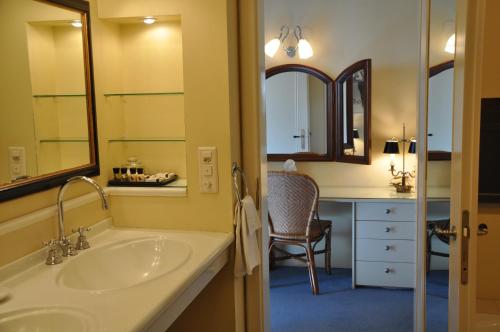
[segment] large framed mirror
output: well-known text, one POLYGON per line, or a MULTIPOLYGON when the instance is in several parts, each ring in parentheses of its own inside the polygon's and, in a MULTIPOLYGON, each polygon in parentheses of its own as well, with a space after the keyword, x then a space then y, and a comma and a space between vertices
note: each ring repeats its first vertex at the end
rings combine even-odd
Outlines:
POLYGON ((333 161, 334 138, 333 131, 334 126, 333 107, 333 80, 326 74, 314 68, 297 64, 288 64, 271 68, 266 71, 266 116, 267 138, 267 160, 272 161, 283 161, 289 159, 293 159, 297 161, 333 161))
POLYGON ((453 95, 454 61, 450 60, 429 68, 428 113, 428 160, 432 161, 447 160, 451 160, 452 136, 452 115, 453 95))
POLYGON ((371 59, 366 59, 355 63, 343 71, 336 80, 336 114, 337 118, 336 135, 336 161, 343 162, 365 164, 370 164, 371 160, 371 70, 371 59))
POLYGON ((0 43, 2 47, 0 69, 0 202, 58 186, 74 175, 94 176, 99 174, 96 120, 90 31, 89 4, 82 0, 1 0, 0 5, 0 43))

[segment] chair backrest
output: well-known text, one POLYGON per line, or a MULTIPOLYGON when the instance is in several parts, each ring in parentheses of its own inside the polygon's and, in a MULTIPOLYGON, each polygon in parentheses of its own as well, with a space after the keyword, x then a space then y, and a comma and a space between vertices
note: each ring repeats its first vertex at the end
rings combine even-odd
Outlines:
POLYGON ((295 172, 271 171, 268 174, 268 203, 271 231, 282 235, 307 236, 310 224, 317 212, 319 191, 318 186, 312 178, 306 175, 295 172))

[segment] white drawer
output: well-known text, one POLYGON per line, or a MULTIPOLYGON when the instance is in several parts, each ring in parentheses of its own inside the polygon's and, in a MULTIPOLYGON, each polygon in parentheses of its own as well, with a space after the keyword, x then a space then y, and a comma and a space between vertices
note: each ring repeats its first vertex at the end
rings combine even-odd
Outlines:
POLYGON ((367 239, 358 239, 356 242, 356 260, 367 261, 398 262, 415 263, 415 241, 405 240, 389 240, 367 239))
POLYGON ((401 203, 387 202, 377 203, 363 202, 361 203, 356 203, 356 220, 368 220, 391 221, 416 221, 416 203, 401 203))
POLYGON ((356 264, 356 285, 374 286, 393 287, 401 287, 414 288, 415 282, 415 265, 408 263, 396 263, 374 262, 358 262, 356 264))
POLYGON ((415 222, 371 221, 356 221, 356 238, 385 239, 400 239, 415 240, 416 236, 416 224, 415 222))

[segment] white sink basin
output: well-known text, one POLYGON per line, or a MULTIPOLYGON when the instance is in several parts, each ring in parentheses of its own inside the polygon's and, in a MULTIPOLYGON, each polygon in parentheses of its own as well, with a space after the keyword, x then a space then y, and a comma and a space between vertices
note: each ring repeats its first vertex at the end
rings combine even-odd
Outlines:
POLYGON ((103 291, 127 288, 153 279, 168 273, 178 268, 187 261, 191 253, 191 247, 186 243, 157 236, 123 241, 85 251, 67 261, 62 268, 57 277, 57 284, 70 288, 91 291, 103 291))
POLYGON ((84 332, 96 331, 96 326, 95 322, 91 316, 83 312, 68 308, 54 307, 56 308, 32 308, 19 310, 0 314, 0 331, 5 332, 46 332, 61 331, 84 332))

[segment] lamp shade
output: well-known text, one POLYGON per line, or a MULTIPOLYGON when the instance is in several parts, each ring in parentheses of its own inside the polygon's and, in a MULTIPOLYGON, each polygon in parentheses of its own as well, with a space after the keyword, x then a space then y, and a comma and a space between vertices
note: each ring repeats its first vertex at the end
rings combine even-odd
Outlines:
POLYGON ((408 151, 408 153, 413 154, 417 153, 416 152, 416 140, 411 140, 410 143, 408 151))
POLYGON ((272 58, 275 55, 279 48, 281 43, 280 39, 276 38, 275 38, 266 43, 265 48, 265 54, 270 57, 272 58))
POLYGON ((298 47, 299 58, 303 59, 307 59, 313 56, 314 53, 312 47, 309 42, 305 39, 300 39, 298 42, 297 49, 298 47))
POLYGON ((385 142, 384 153, 387 154, 399 154, 399 145, 397 140, 391 139, 392 140, 388 140, 385 142))
POLYGON ((360 138, 358 129, 353 129, 353 138, 359 139, 360 138))

